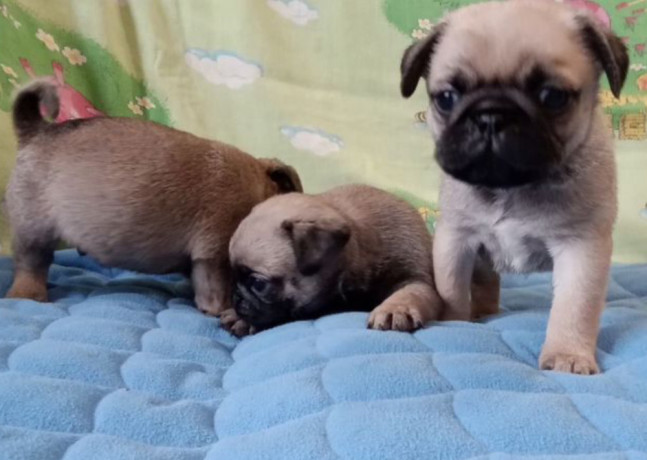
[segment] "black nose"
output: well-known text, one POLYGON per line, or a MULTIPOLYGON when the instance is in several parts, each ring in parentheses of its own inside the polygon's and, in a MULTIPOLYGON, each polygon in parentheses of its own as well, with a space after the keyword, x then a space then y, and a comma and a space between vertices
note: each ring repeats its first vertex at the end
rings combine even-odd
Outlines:
POLYGON ((478 112, 473 118, 474 122, 478 128, 481 134, 495 135, 500 133, 505 128, 508 123, 508 120, 505 114, 501 112, 478 112))

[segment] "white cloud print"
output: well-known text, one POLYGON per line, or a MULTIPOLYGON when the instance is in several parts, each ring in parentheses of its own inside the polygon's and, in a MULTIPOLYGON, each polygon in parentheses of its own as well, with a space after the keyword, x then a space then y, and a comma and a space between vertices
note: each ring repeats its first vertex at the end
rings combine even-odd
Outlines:
POLYGON ((255 62, 249 61, 233 53, 219 51, 213 52, 197 49, 188 49, 185 54, 185 60, 187 65, 201 74, 209 82, 216 85, 224 85, 231 89, 239 89, 245 86, 253 83, 262 76, 263 71, 261 66, 255 62))
POLYGON ((289 139, 291 144, 297 149, 307 151, 319 156, 326 156, 340 151, 344 145, 342 141, 339 137, 332 135, 316 129, 291 126, 285 126, 281 128, 281 133, 289 139))
POLYGON ((318 18, 318 11, 310 6, 304 0, 267 0, 268 5, 283 17, 300 26, 304 26, 318 18))

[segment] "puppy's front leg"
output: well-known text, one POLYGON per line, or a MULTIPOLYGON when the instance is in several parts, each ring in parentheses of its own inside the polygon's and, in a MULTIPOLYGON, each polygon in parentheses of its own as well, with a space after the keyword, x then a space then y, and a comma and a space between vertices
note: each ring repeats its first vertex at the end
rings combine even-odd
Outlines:
POLYGON ((611 236, 583 241, 571 241, 561 246, 553 248, 554 266, 554 297, 549 319, 546 338, 539 361, 540 367, 544 369, 581 374, 593 374, 599 372, 595 357, 600 316, 605 304, 612 249, 611 236))
POLYGON ((214 258, 212 259, 196 259, 192 261, 192 271, 191 275, 195 296, 195 301, 199 310, 209 315, 217 316, 225 310, 231 308, 231 293, 232 285, 231 269, 227 260, 220 258, 214 258))
POLYGON ((434 236, 433 253, 434 276, 437 290, 445 305, 443 320, 458 320, 469 321, 471 317, 470 288, 476 256, 476 251, 470 247, 461 234, 457 232, 439 222, 434 236))
POLYGON ((437 319, 442 307, 442 302, 431 284, 423 282, 411 282, 398 289, 370 313, 368 324, 369 328, 384 330, 412 331, 420 328, 429 321, 437 319))
POLYGON ((480 257, 477 256, 472 279, 471 292, 471 316, 473 320, 477 320, 486 316, 497 314, 499 312, 500 290, 500 275, 493 269, 491 265, 480 257))

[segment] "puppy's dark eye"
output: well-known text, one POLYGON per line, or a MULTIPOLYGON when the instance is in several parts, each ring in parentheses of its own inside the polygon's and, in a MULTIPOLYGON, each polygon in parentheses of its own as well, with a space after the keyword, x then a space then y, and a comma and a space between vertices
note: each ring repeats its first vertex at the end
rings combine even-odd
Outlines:
POLYGON ((568 104, 570 100, 570 92, 556 88, 555 87, 545 86, 539 92, 539 99, 542 106, 551 111, 558 111, 564 109, 568 104))
POLYGON ((433 97, 434 103, 439 111, 445 113, 451 112, 456 104, 460 99, 460 95, 458 91, 454 90, 446 90, 436 93, 433 97))
POLYGON ((255 275, 251 275, 248 280, 248 285, 249 289, 253 291, 257 296, 261 296, 265 295, 268 291, 271 285, 270 281, 264 278, 255 275))

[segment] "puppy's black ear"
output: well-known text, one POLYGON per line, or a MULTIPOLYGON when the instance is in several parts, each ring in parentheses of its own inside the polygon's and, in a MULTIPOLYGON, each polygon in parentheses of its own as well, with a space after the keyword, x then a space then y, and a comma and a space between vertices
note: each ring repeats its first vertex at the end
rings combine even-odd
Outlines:
POLYGON ((330 218, 315 221, 293 220, 286 220, 282 222, 282 228, 291 238, 297 262, 297 267, 302 274, 307 275, 313 274, 320 270, 325 263, 333 258, 341 252, 348 242, 351 232, 349 225, 341 219, 330 218))
POLYGON ((406 49, 401 60, 401 83, 400 87, 403 97, 408 98, 413 94, 417 86, 419 80, 427 72, 430 61, 436 46, 439 42, 446 27, 446 23, 441 23, 434 27, 428 36, 415 42, 406 49))
POLYGON ((609 82, 610 88, 615 97, 618 98, 625 81, 629 67, 629 58, 627 48, 621 39, 611 31, 604 30, 594 19, 584 14, 579 14, 576 19, 579 25, 584 43, 587 48, 592 54, 600 65, 606 74, 609 82))
POLYGON ((266 165, 268 177, 277 185, 279 193, 285 193, 296 192, 303 193, 303 188, 298 173, 294 168, 284 163, 277 159, 261 159, 266 165))

